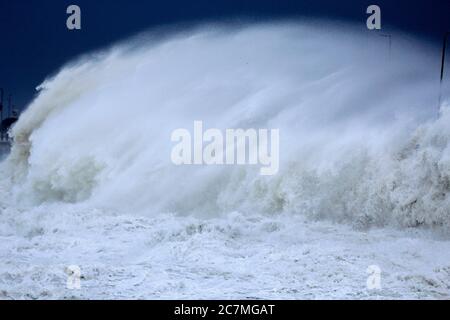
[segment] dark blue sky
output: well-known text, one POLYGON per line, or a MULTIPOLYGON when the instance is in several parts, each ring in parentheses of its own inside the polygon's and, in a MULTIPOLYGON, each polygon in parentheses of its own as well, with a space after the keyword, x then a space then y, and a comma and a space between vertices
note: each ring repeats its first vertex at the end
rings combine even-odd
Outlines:
POLYGON ((363 0, 203 0, 180 1, 170 0, 159 1, 127 0, 0 0, 0 87, 13 94, 13 102, 22 109, 35 93, 34 89, 48 75, 53 73, 66 62, 83 53, 106 46, 119 40, 153 27, 184 22, 219 21, 238 18, 247 20, 266 21, 285 17, 289 18, 316 17, 351 21, 365 25, 366 17, 365 10, 369 4, 378 4, 382 10, 383 30, 389 32, 393 27, 416 34, 430 41, 441 42, 443 33, 450 30, 450 0, 422 0, 418 1, 396 0, 369 1, 363 0), (66 27, 66 8, 71 4, 80 5, 82 12, 82 31, 69 31, 66 27))

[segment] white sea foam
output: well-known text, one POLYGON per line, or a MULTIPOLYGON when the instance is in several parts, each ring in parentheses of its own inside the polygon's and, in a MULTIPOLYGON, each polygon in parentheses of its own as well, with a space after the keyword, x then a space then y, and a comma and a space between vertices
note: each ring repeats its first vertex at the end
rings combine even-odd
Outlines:
POLYGON ((139 44, 118 46, 106 52, 84 58, 67 66, 40 86, 39 96, 32 102, 12 131, 16 142, 9 160, 15 178, 13 195, 17 201, 27 201, 32 205, 47 201, 82 202, 128 211, 177 212, 220 212, 238 210, 285 211, 367 223, 383 224, 394 219, 404 225, 425 224, 450 224, 449 205, 448 113, 445 108, 437 121, 437 103, 436 54, 430 49, 408 41, 395 40, 393 53, 388 57, 381 38, 368 38, 348 29, 331 29, 288 24, 231 29, 216 27, 198 29, 190 33, 166 38, 150 45, 141 39, 139 44), (207 125, 219 128, 262 127, 281 129, 280 172, 276 177, 258 177, 252 168, 174 167, 170 160, 170 132, 175 128, 189 126, 196 119, 202 119, 207 125), (367 45, 379 41, 379 48, 367 45))
POLYGON ((416 234, 421 229, 394 230, 390 227, 437 226, 446 233, 450 226, 450 110, 445 103, 438 107, 439 50, 399 35, 389 55, 386 39, 375 33, 361 33, 348 26, 336 28, 323 24, 283 24, 240 27, 207 26, 162 38, 144 36, 97 54, 88 55, 64 67, 40 86, 40 92, 11 131, 15 141, 10 156, 1 164, 0 267, 0 297, 161 297, 258 298, 323 297, 448 297, 448 241, 440 241, 439 233, 416 234), (253 166, 175 166, 171 161, 171 131, 192 126, 194 120, 201 120, 210 128, 280 128, 280 167, 276 176, 261 176, 253 166), (80 295, 65 290, 65 266, 79 265, 85 277, 80 295), (385 291, 378 293, 365 292, 367 266, 380 265, 385 291), (345 225, 360 227, 383 226, 366 234, 345 225), (345 223, 340 226, 311 221, 310 217, 345 223))

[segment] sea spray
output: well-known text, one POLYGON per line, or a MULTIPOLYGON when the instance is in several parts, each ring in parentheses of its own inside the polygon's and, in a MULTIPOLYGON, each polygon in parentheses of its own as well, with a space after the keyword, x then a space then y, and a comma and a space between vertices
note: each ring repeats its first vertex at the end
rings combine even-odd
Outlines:
POLYGON ((208 25, 180 35, 170 36, 149 44, 144 37, 95 55, 86 56, 64 68, 41 85, 39 94, 22 115, 11 133, 15 141, 11 154, 2 164, 2 183, 12 201, 33 207, 42 203, 79 203, 92 208, 107 208, 116 212, 154 214, 169 212, 213 216, 233 211, 245 212, 300 214, 365 226, 395 223, 405 226, 450 225, 449 182, 449 111, 444 105, 436 121, 438 52, 419 43, 398 39, 388 61, 382 50, 368 50, 367 43, 380 41, 347 27, 332 28, 325 24, 287 24, 257 25, 238 28, 208 25), (187 127, 199 119, 218 129, 237 128, 280 128, 280 166, 275 176, 260 176, 256 168, 249 166, 175 166, 171 161, 171 131, 187 127))

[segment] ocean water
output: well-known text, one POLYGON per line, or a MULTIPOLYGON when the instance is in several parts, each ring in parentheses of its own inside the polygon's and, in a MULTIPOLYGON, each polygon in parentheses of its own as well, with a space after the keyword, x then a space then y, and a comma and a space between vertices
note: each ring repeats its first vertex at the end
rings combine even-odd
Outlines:
POLYGON ((390 52, 383 37, 363 33, 353 26, 334 26, 324 22, 286 23, 242 25, 207 25, 160 36, 150 32, 69 63, 39 86, 39 93, 10 132, 15 141, 10 154, 0 165, 0 299, 150 298, 267 298, 282 299, 353 298, 357 299, 450 298, 450 107, 444 98, 439 106, 439 50, 405 34, 394 41, 390 52), (211 128, 276 128, 280 130, 280 170, 276 176, 261 176, 256 166, 176 166, 170 161, 172 130, 191 127, 196 119, 211 128), (370 265, 379 267, 381 287, 373 290, 367 287, 370 265), (80 289, 67 288, 71 265, 81 270, 80 289))

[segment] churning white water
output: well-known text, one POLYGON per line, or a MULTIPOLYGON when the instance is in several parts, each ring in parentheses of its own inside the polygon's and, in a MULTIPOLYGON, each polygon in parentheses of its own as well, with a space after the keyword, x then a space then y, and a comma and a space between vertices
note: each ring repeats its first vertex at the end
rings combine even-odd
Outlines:
POLYGON ((439 50, 403 36, 394 39, 391 52, 381 35, 360 33, 350 26, 334 27, 325 24, 287 23, 239 27, 208 26, 160 38, 146 35, 99 53, 87 55, 68 65, 40 86, 40 91, 11 131, 14 143, 10 156, 1 163, 0 266, 0 296, 6 298, 310 298, 364 298, 379 297, 402 298, 450 298, 450 149, 450 110, 445 103, 438 107, 439 83, 439 50), (191 128, 196 119, 213 128, 275 128, 280 130, 280 167, 277 176, 261 176, 255 166, 175 166, 171 161, 171 132, 178 128, 191 128), (81 290, 67 290, 65 268, 70 265, 81 267, 81 290), (378 265, 382 272, 382 289, 366 289, 367 268, 371 265, 378 265))

